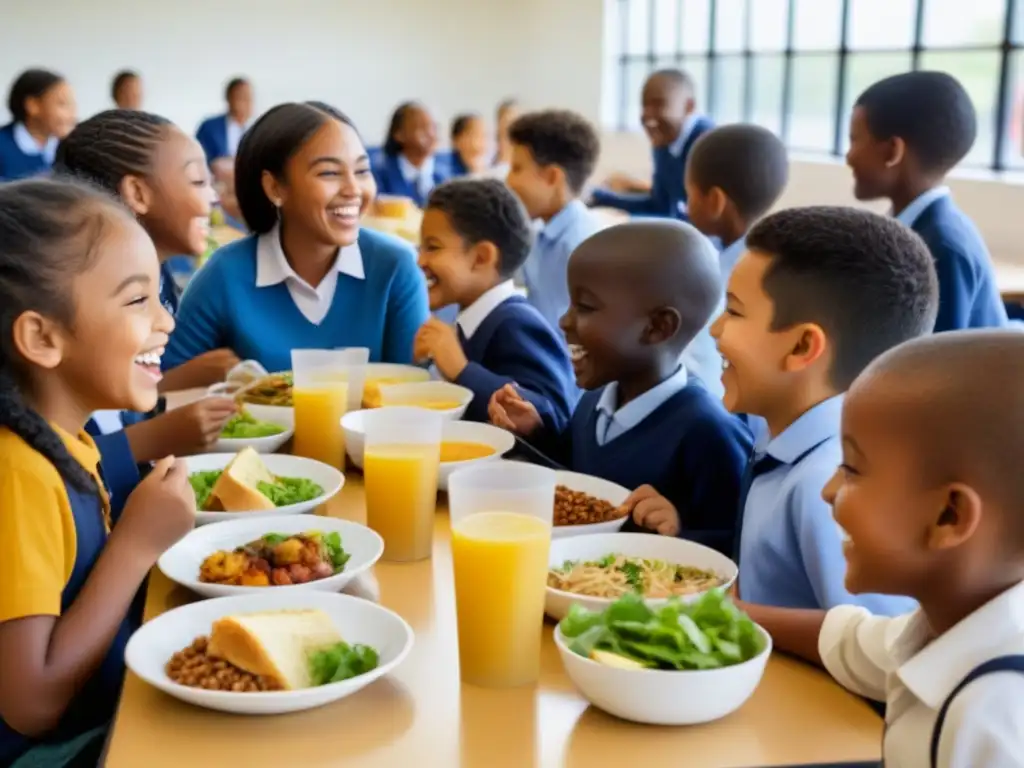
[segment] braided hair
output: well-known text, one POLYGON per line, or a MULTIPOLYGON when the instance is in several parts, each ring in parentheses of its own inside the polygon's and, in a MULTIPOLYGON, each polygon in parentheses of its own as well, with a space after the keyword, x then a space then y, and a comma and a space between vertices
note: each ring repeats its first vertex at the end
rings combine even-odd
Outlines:
POLYGON ((58 146, 53 173, 77 178, 95 185, 114 195, 119 195, 121 182, 127 175, 144 176, 150 171, 157 148, 173 123, 166 118, 144 111, 114 109, 101 112, 78 124, 58 146))
POLYGON ((53 319, 67 327, 72 327, 75 311, 70 283, 73 276, 89 268, 96 258, 96 245, 108 225, 110 214, 121 208, 104 193, 81 184, 48 180, 29 180, 0 185, 0 297, 0 426, 9 429, 49 460, 65 480, 83 492, 98 491, 94 477, 71 455, 58 435, 43 417, 29 405, 23 394, 25 364, 14 343, 13 326, 24 312, 34 311, 53 319))

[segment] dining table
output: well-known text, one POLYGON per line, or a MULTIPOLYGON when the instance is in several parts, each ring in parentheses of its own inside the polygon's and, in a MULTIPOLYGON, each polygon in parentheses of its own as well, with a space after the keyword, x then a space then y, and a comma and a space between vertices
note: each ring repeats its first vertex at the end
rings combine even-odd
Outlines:
MULTIPOLYGON (((318 709, 278 716, 240 716, 199 708, 165 695, 128 672, 105 754, 106 768, 242 767, 247 768, 388 768, 411 765, 427 768, 600 768, 611 765, 661 765, 694 768, 746 768, 879 760, 882 721, 867 703, 841 688, 824 672, 777 652, 769 658, 762 681, 750 699, 732 715, 708 724, 680 727, 641 725, 617 719, 588 704, 566 675, 553 639, 554 623, 544 623, 540 677, 536 684, 510 689, 489 689, 460 684, 455 602, 447 500, 443 492, 438 498, 431 558, 411 563, 378 562, 371 573, 350 584, 346 591, 378 602, 403 617, 416 633, 412 652, 396 669, 356 694, 318 709)), ((153 569, 148 581, 145 609, 146 620, 200 598, 153 569)), ((343 489, 316 512, 365 524, 365 497, 361 474, 350 469, 343 489)))

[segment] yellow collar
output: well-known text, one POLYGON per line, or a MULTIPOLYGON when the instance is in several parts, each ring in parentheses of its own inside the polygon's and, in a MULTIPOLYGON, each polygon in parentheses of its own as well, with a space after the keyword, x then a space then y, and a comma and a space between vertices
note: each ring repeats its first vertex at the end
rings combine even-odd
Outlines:
POLYGON ((109 497, 99 470, 101 456, 98 448, 90 435, 83 430, 74 435, 51 423, 52 428, 60 438, 69 453, 95 480, 100 496, 104 513, 104 519, 109 530, 111 522, 111 514, 109 497))

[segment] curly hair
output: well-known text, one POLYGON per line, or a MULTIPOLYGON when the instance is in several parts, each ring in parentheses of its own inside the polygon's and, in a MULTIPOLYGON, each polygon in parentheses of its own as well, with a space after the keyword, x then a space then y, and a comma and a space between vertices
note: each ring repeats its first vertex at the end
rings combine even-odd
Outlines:
POLYGON ((594 170, 600 153, 600 140, 592 124, 579 114, 565 110, 547 110, 523 115, 513 122, 509 130, 510 141, 527 149, 537 164, 542 166, 555 165, 563 169, 568 184, 573 193, 579 194, 594 170))

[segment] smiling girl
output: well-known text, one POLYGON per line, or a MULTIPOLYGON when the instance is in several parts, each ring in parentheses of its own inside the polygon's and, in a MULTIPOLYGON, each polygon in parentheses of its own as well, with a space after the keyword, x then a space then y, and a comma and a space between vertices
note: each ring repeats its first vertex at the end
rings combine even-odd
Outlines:
POLYGON ((130 214, 104 195, 73 184, 49 181, 26 181, 0 187, 0 376, 0 649, 0 765, 23 758, 57 768, 80 758, 83 747, 95 749, 115 709, 124 670, 124 645, 140 618, 136 594, 159 555, 194 526, 195 503, 184 464, 166 457, 128 497, 122 509, 111 497, 105 478, 130 474, 108 462, 82 428, 92 412, 104 409, 151 410, 157 402, 160 371, 148 361, 159 356, 175 324, 159 300, 159 266, 151 240, 130 214))
POLYGON ((31 69, 22 73, 12 85, 8 100, 8 108, 13 121, 0 129, 0 181, 18 179, 46 173, 53 162, 58 142, 71 131, 75 124, 76 110, 74 94, 69 84, 58 74, 43 69, 31 69))
POLYGON ((213 349, 228 347, 241 359, 254 359, 272 372, 289 369, 293 348, 335 349, 341 347, 369 347, 371 361, 411 363, 414 336, 428 316, 426 287, 411 247, 395 237, 360 228, 360 221, 377 192, 365 147, 351 120, 337 110, 318 102, 280 104, 264 114, 243 137, 236 160, 236 192, 242 213, 253 236, 222 247, 196 275, 182 298, 177 327, 164 358, 165 369, 181 365, 213 349))
POLYGON ((383 149, 381 163, 374 170, 378 191, 382 194, 411 198, 418 206, 423 207, 432 188, 449 178, 451 172, 446 163, 441 163, 436 156, 438 141, 436 122, 426 106, 417 102, 407 102, 400 105, 392 115, 383 149))

